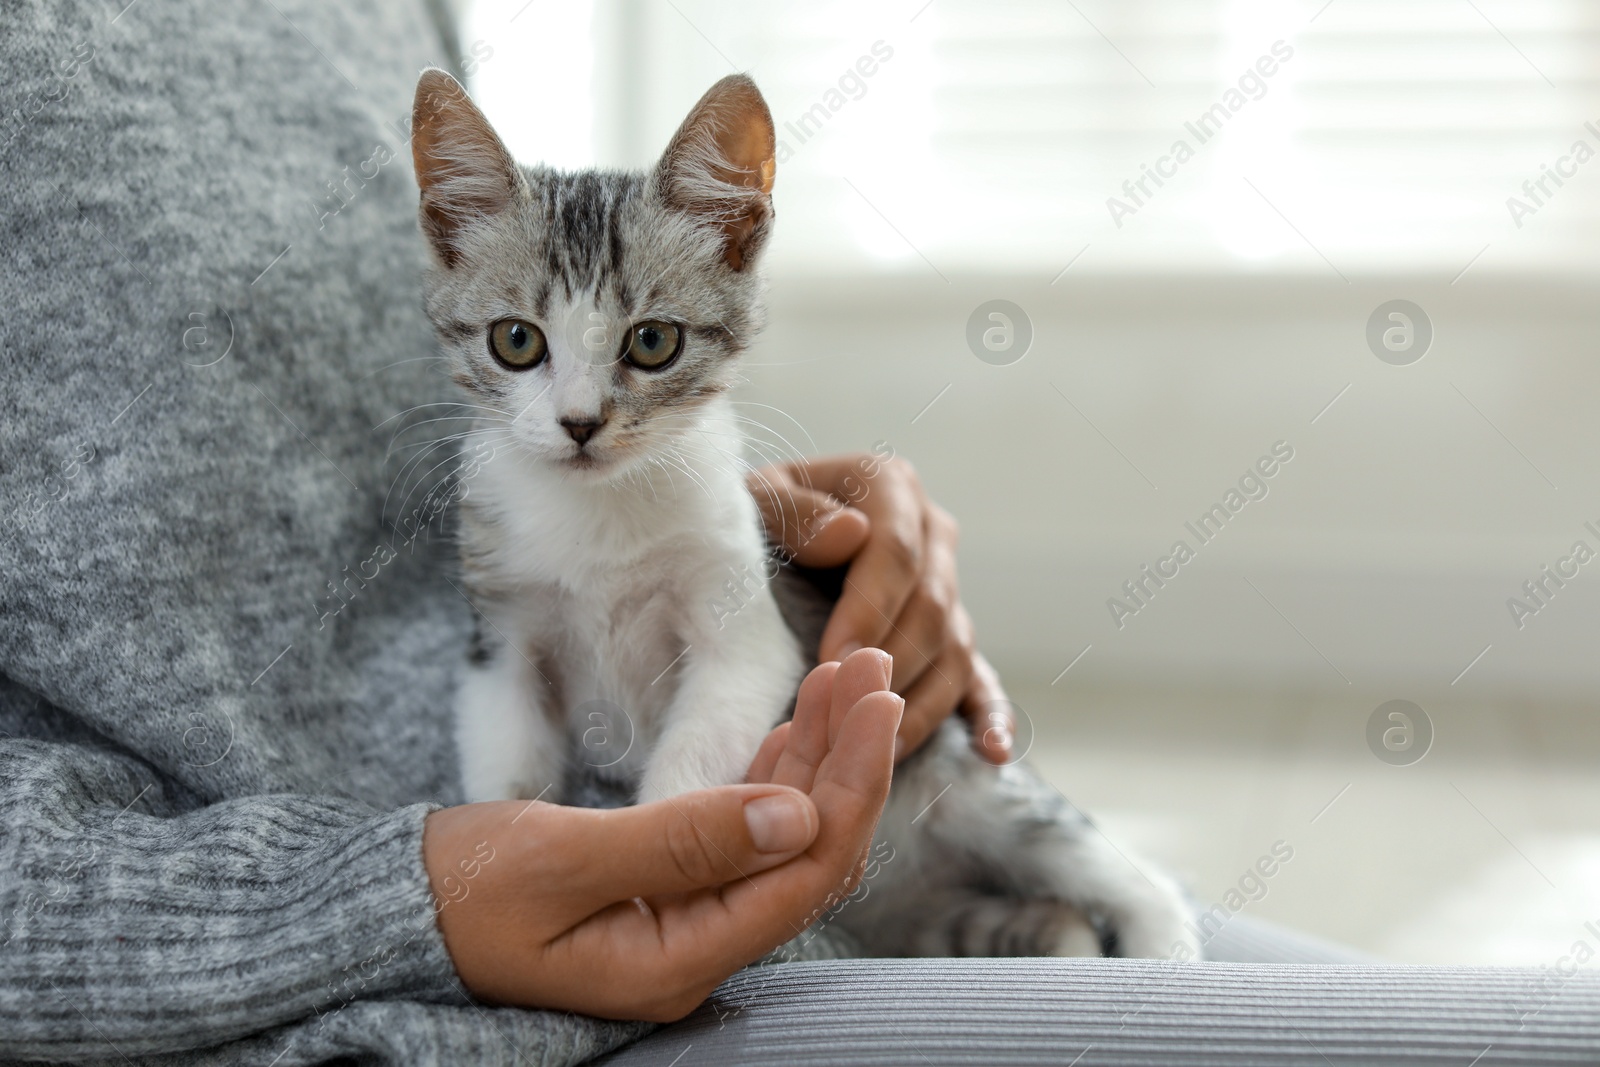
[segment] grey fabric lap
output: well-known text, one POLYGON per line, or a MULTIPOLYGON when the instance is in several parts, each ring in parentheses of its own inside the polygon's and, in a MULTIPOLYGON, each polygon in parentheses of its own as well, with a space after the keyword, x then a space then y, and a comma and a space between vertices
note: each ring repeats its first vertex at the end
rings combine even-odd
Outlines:
POLYGON ((1082 1067, 1172 1064, 1224 1067, 1248 1065, 1521 1065, 1525 1067, 1590 1064, 1600 1060, 1600 974, 1578 974, 1553 985, 1545 972, 1529 968, 1410 967, 1378 964, 1338 947, 1242 917, 1231 920, 1207 947, 1217 961, 1191 965, 1125 960, 860 960, 786 964, 747 970, 732 978, 695 1014, 599 1061, 609 1067, 767 1063, 837 1067, 900 1064, 1078 1065, 1082 1067))

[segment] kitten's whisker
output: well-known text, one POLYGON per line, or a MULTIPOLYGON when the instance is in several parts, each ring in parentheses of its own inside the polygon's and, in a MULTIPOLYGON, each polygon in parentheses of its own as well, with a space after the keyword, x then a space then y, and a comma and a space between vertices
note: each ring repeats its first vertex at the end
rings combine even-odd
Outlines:
POLYGON ((816 443, 804 426, 794 416, 778 407, 764 403, 752 401, 729 401, 735 406, 750 406, 762 408, 775 412, 793 424, 806 438, 813 454, 817 451, 816 443))
MULTIPOLYGON (((671 471, 658 455, 650 452, 643 455, 643 464, 637 468, 643 484, 651 489, 654 498, 659 502, 658 485, 653 472, 658 471, 666 476, 669 482, 673 481, 671 471)), ((674 494, 676 488, 674 483, 674 494)))
MULTIPOLYGON (((420 444, 423 450, 417 455, 410 458, 404 463, 392 482, 390 486, 390 492, 406 475, 408 470, 414 463, 423 462, 430 453, 432 449, 458 438, 465 439, 460 435, 448 435, 443 438, 434 438, 420 444)), ((385 461, 386 466, 393 453, 393 444, 390 451, 385 454, 385 461)), ((467 435, 479 431, 467 431, 467 435)))
POLYGON ((398 434, 389 442, 383 460, 385 466, 397 455, 420 448, 425 448, 443 442, 459 439, 479 431, 472 429, 447 433, 441 436, 430 436, 421 441, 401 444, 402 436, 398 434))
POLYGON ((665 457, 670 460, 680 469, 712 500, 716 499, 715 493, 699 473, 694 470, 687 457, 681 454, 678 448, 672 446, 665 457))
POLYGON ((828 358, 819 356, 806 359, 775 362, 741 361, 741 366, 748 367, 783 367, 801 365, 822 361, 828 358))
POLYGON ((415 405, 394 414, 370 428, 375 431, 387 423, 411 413, 428 408, 446 406, 483 410, 510 416, 510 413, 479 403, 473 403, 457 401, 440 401, 415 405))
MULTIPOLYGON (((761 481, 766 489, 766 493, 776 507, 778 500, 777 491, 762 471, 738 454, 713 448, 709 453, 698 453, 702 460, 709 466, 723 474, 739 475, 739 468, 761 481)), ((794 500, 794 494, 790 493, 789 503, 797 511, 798 507, 794 500)), ((779 515, 785 514, 779 506, 779 515)))
POLYGON ((441 422, 459 422, 465 424, 481 422, 510 424, 510 419, 505 417, 480 410, 434 417, 404 424, 394 430, 391 440, 399 439, 417 428, 441 422))
POLYGON ((434 448, 450 444, 455 440, 463 441, 475 437, 487 437, 491 434, 498 435, 496 441, 509 439, 515 442, 516 438, 510 431, 497 427, 486 427, 449 438, 431 442, 429 448, 408 460, 391 484, 385 496, 380 514, 389 514, 389 502, 397 487, 402 488, 400 514, 404 514, 412 493, 418 486, 425 484, 428 474, 453 460, 459 460, 463 453, 461 449, 450 449, 450 456, 430 469, 413 485, 405 486, 402 481, 408 480, 406 472, 415 465, 418 469, 433 453, 434 448))
POLYGON ((477 421, 486 421, 499 422, 507 420, 493 418, 477 413, 440 416, 409 423, 395 429, 392 439, 398 438, 413 430, 423 426, 441 422, 458 422, 469 423, 477 421))
MULTIPOLYGON (((745 473, 753 477, 759 484, 759 489, 768 499, 778 514, 781 524, 779 541, 785 540, 782 534, 786 532, 787 518, 790 511, 798 515, 801 509, 792 487, 786 484, 782 487, 775 485, 762 469, 755 466, 741 456, 723 453, 725 457, 744 469, 745 473), (785 500, 788 505, 787 509, 782 506, 785 500)), ((752 495, 757 491, 757 487, 752 487, 752 495)), ((750 479, 746 479, 747 486, 750 479)))
POLYGON ((648 477, 643 468, 639 468, 629 472, 635 482, 639 485, 649 489, 654 502, 659 503, 659 495, 652 479, 648 477))
MULTIPOLYGON (((440 468, 453 463, 459 464, 461 457, 460 452, 453 452, 451 455, 429 469, 418 482, 418 487, 426 483, 427 477, 440 468)), ((429 486, 422 496, 424 501, 437 490, 441 488, 453 478, 459 476, 455 471, 429 486)), ((409 494, 405 501, 409 504, 409 494)), ((419 508, 423 505, 419 504, 419 508)))
POLYGON ((448 358, 441 355, 430 355, 432 356, 415 357, 394 362, 372 371, 360 377, 357 381, 364 381, 386 370, 406 364, 425 361, 432 362, 443 362, 448 358))
POLYGON ((396 454, 411 450, 464 439, 477 434, 489 432, 492 428, 502 432, 512 432, 504 427, 490 427, 490 428, 476 429, 419 442, 399 446, 391 449, 391 454, 396 454))
POLYGON ((442 437, 431 436, 425 441, 400 444, 411 430, 435 423, 442 422, 451 424, 451 429, 457 426, 470 428, 480 425, 492 426, 504 423, 503 419, 479 414, 474 416, 460 415, 442 416, 409 424, 396 430, 391 436, 383 460, 385 466, 395 454, 442 440, 450 440, 463 436, 459 433, 447 434, 442 437))
POLYGON ((682 446, 695 437, 702 439, 698 442, 709 450, 708 454, 721 459, 734 459, 747 470, 754 472, 754 465, 739 454, 739 450, 719 447, 711 438, 719 438, 735 442, 756 452, 759 459, 765 460, 769 458, 765 450, 777 447, 767 442, 754 441, 746 435, 733 430, 714 430, 702 424, 690 424, 681 432, 674 432, 673 443, 682 446))
MULTIPOLYGON (((675 464, 694 480, 711 498, 715 500, 715 495, 710 486, 691 460, 690 454, 684 451, 684 446, 689 443, 680 438, 668 442, 665 447, 664 455, 674 460, 675 464)), ((713 464, 709 464, 714 469, 720 469, 713 464)))
MULTIPOLYGON (((802 459, 805 454, 796 448, 793 443, 771 427, 755 419, 736 413, 729 413, 729 418, 743 424, 753 427, 777 438, 783 449, 778 454, 794 460, 802 459)), ((776 449, 778 446, 752 434, 747 434, 734 430, 740 437, 753 445, 762 445, 776 449)), ((705 432, 715 432, 707 428, 703 428, 705 432)))
POLYGON ((792 457, 777 444, 763 441, 744 435, 740 435, 744 440, 750 451, 755 453, 757 458, 765 464, 778 465, 788 462, 799 457, 792 457))
POLYGON ((466 441, 480 439, 500 440, 508 436, 504 431, 483 430, 433 442, 408 460, 392 481, 386 493, 384 508, 388 507, 390 497, 399 489, 402 509, 416 488, 427 484, 427 477, 438 465, 423 473, 413 482, 406 471, 416 472, 442 449, 446 452, 446 463, 452 456, 465 462, 466 441), (498 434, 498 438, 490 438, 490 433, 498 434))
MULTIPOLYGON (((759 483, 759 489, 768 499, 778 516, 779 526, 775 539, 780 544, 787 544, 789 540, 788 536, 789 514, 800 515, 802 510, 791 485, 776 486, 761 468, 754 467, 741 457, 731 457, 738 463, 744 466, 749 474, 759 483), (782 505, 786 499, 788 507, 782 505)), ((805 529, 796 530, 796 534, 805 534, 805 529)), ((757 491, 757 487, 752 487, 752 496, 757 491)))
MULTIPOLYGON (((689 426, 686 430, 704 437, 719 437, 733 440, 755 452, 758 458, 767 463, 778 464, 791 461, 800 457, 792 457, 776 444, 758 439, 736 430, 714 430, 704 426, 689 426)), ((726 454, 735 454, 729 450, 726 454)))

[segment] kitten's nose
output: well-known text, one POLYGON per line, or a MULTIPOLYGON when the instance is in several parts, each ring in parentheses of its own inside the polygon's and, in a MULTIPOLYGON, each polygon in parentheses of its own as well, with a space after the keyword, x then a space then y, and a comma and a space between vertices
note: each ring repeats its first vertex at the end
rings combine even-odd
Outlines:
POLYGON ((563 417, 559 421, 571 438, 580 446, 584 445, 605 422, 601 417, 563 417))

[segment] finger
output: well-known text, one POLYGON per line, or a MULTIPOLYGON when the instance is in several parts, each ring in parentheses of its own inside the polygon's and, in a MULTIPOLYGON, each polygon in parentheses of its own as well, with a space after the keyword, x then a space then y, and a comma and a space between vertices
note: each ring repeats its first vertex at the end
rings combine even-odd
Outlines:
POLYGON ((1015 746, 1016 724, 1015 714, 996 671, 981 654, 973 654, 973 673, 961 705, 962 712, 971 725, 974 749, 989 762, 1000 766, 1012 761, 1015 746))
POLYGON ((568 898, 586 902, 586 915, 617 901, 683 892, 739 880, 782 863, 809 847, 818 832, 819 818, 813 803, 800 791, 770 784, 724 786, 627 808, 607 810, 564 809, 564 818, 556 819, 555 839, 542 842, 552 860, 544 871, 568 898), (567 863, 566 857, 577 857, 581 862, 567 863))
POLYGON ((768 783, 772 781, 772 775, 779 759, 785 749, 792 726, 792 722, 784 722, 770 732, 758 750, 745 777, 746 783, 768 783))
POLYGON ((971 681, 973 669, 971 655, 959 645, 952 645, 922 676, 906 694, 906 710, 896 742, 896 762, 921 747, 956 707, 971 681))
POLYGON ((919 586, 908 601, 880 647, 893 658, 893 671, 890 687, 895 692, 906 694, 944 652, 950 641, 950 614, 942 596, 924 584, 919 586))
POLYGON ((886 653, 876 648, 864 648, 854 652, 840 664, 834 680, 831 697, 831 707, 827 722, 828 754, 832 753, 839 743, 838 739, 844 724, 851 712, 861 700, 872 693, 888 689, 893 666, 892 661, 886 653))
POLYGON ((896 694, 881 690, 870 693, 849 710, 840 729, 839 740, 820 766, 813 792, 821 822, 815 841, 805 853, 778 867, 726 885, 718 894, 703 893, 662 907, 659 917, 665 947, 687 965, 730 968, 741 966, 797 935, 849 889, 859 873, 858 860, 869 845, 890 786, 894 734, 905 704, 896 694))
POLYGON ((819 769, 811 795, 823 823, 815 843, 801 859, 809 858, 841 867, 847 876, 858 874, 857 863, 871 842, 874 830, 888 794, 893 770, 893 740, 904 712, 905 700, 889 691, 875 691, 862 698, 849 710, 833 747, 819 769))
POLYGON ((820 655, 828 659, 842 659, 856 647, 882 646, 924 571, 925 537, 923 518, 926 502, 910 468, 903 464, 882 464, 871 479, 858 472, 842 475, 839 486, 829 488, 866 514, 871 526, 866 542, 846 573, 843 591, 827 623, 820 644, 820 655))
POLYGON ((894 657, 895 667, 892 688, 904 696, 953 641, 957 621, 964 615, 959 601, 956 550, 959 539, 959 529, 952 516, 929 501, 925 518, 926 554, 922 576, 894 624, 882 647, 894 657))
POLYGON ((829 721, 836 675, 840 667, 839 663, 824 663, 813 669, 802 682, 797 696, 795 713, 785 746, 773 770, 771 781, 809 793, 817 768, 827 753, 829 742, 829 721))
POLYGON ((921 578, 902 609, 882 647, 895 658, 895 672, 892 684, 894 691, 905 694, 943 652, 952 638, 952 626, 960 609, 956 550, 959 539, 959 527, 948 513, 930 502, 924 519, 925 535, 925 559, 921 578))
POLYGON ((867 539, 870 524, 865 514, 848 506, 825 491, 804 485, 786 466, 774 465, 758 469, 747 477, 747 485, 760 511, 769 539, 780 546, 787 557, 804 566, 823 568, 841 565, 857 555, 867 539))

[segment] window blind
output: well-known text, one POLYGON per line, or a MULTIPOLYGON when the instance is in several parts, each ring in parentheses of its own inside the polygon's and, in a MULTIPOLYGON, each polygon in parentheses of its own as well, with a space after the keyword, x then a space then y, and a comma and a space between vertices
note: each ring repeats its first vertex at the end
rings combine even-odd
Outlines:
POLYGON ((1454 277, 1464 270, 1575 272, 1589 269, 1600 210, 1600 100, 1592 91, 1600 52, 1600 6, 1569 0, 1141 0, 930 0, 750 4, 724 0, 476 0, 463 38, 496 44, 474 87, 521 159, 648 165, 701 91, 726 72, 749 70, 767 94, 780 134, 776 269, 823 273, 900 272, 947 276, 973 272, 1298 271, 1337 277, 1396 272, 1454 277))

